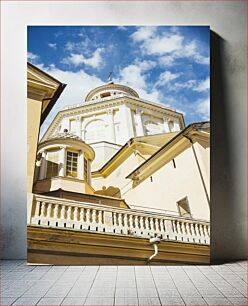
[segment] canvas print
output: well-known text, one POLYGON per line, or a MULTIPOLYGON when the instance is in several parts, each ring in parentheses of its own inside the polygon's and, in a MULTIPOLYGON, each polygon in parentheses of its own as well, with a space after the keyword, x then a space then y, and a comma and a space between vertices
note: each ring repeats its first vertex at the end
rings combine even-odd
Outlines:
POLYGON ((210 255, 210 147, 210 30, 208 26, 29 26, 27 54, 28 152, 27 221, 28 263, 43 264, 100 265, 151 265, 208 263, 210 255))

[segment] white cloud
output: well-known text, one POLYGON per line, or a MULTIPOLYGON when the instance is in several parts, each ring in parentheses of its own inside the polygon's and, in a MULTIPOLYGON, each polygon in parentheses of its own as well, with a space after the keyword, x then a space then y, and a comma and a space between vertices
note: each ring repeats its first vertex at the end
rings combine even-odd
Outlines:
POLYGON ((179 35, 175 34, 171 35, 165 36, 164 37, 158 36, 144 41, 143 46, 146 50, 149 55, 151 54, 158 55, 164 55, 164 54, 179 50, 182 48, 183 37, 179 35))
POLYGON ((206 91, 210 89, 210 80, 208 77, 206 80, 199 82, 197 86, 193 88, 194 91, 201 92, 206 91))
POLYGON ((149 74, 149 70, 154 67, 156 63, 152 61, 147 61, 143 60, 145 61, 137 61, 133 64, 131 64, 127 66, 120 71, 120 75, 119 79, 114 80, 118 83, 121 83, 129 86, 135 89, 138 93, 141 98, 152 101, 157 102, 161 101, 161 92, 158 91, 155 87, 150 85, 147 80, 147 78, 149 74))
POLYGON ((167 56, 163 56, 159 57, 159 63, 161 66, 168 67, 174 65, 175 59, 174 57, 170 55, 165 55, 167 56))
POLYGON ((34 64, 38 62, 39 58, 39 55, 35 54, 31 52, 29 52, 28 51, 27 56, 28 61, 34 64))
POLYGON ((56 50, 57 48, 57 44, 55 43, 48 43, 48 46, 53 49, 56 50))
POLYGON ((156 86, 162 86, 167 84, 181 76, 181 73, 173 73, 169 71, 164 71, 164 72, 160 74, 158 81, 156 82, 156 86))
POLYGON ((185 37, 179 33, 178 28, 173 29, 169 32, 164 33, 160 34, 156 32, 157 27, 141 27, 131 35, 133 41, 140 44, 140 49, 143 54, 151 55, 155 55, 159 56, 159 63, 163 66, 170 66, 176 63, 176 59, 181 58, 190 58, 198 64, 209 65, 209 57, 204 56, 199 52, 199 48, 198 41, 194 40, 188 43, 185 42, 185 37))
POLYGON ((171 71, 165 71, 167 72, 161 74, 157 83, 155 83, 159 86, 163 85, 167 85, 167 88, 171 91, 176 91, 184 89, 189 89, 200 93, 209 91, 210 87, 210 81, 208 77, 206 80, 196 81, 198 80, 190 80, 178 82, 169 82, 177 78, 183 74, 174 74, 169 72, 171 71))
POLYGON ((41 137, 45 131, 48 127, 58 111, 62 110, 65 106, 69 105, 78 104, 83 102, 88 92, 94 88, 103 84, 102 80, 95 76, 87 74, 84 70, 80 70, 76 72, 68 71, 61 70, 55 67, 56 66, 45 67, 41 64, 43 70, 63 83, 67 84, 66 88, 65 88, 60 97, 46 119, 41 128, 41 137))
POLYGON ((62 63, 67 64, 71 64, 75 66, 78 66, 83 64, 86 65, 90 66, 94 68, 98 68, 101 64, 101 68, 103 64, 102 54, 104 50, 103 48, 97 48, 94 52, 91 57, 86 58, 83 54, 77 54, 71 53, 70 56, 67 57, 62 60, 62 63))
POLYGON ((196 63, 204 65, 210 65, 210 59, 209 57, 205 57, 199 54, 195 54, 194 58, 196 62, 196 63))
POLYGON ((97 47, 94 42, 89 39, 83 32, 82 32, 77 35, 81 38, 76 42, 68 41, 67 41, 65 45, 64 50, 67 51, 75 53, 77 52, 78 53, 84 52, 85 54, 90 48, 91 47, 97 47))
POLYGON ((131 36, 132 39, 137 42, 141 42, 146 40, 150 38, 154 35, 156 31, 156 27, 150 26, 146 27, 139 27, 136 32, 132 33, 131 36))
POLYGON ((202 100, 198 100, 197 102, 197 106, 196 111, 201 116, 203 120, 209 120, 210 116, 210 101, 209 97, 207 98, 202 100))

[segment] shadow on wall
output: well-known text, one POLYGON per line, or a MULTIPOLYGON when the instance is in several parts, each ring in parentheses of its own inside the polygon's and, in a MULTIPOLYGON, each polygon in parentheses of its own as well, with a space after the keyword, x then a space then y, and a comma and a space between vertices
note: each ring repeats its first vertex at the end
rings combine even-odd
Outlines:
POLYGON ((226 51, 227 42, 212 30, 210 34, 211 50, 211 62, 210 66, 211 70, 210 76, 211 90, 210 99, 211 97, 211 166, 210 164, 211 189, 211 263, 228 261, 230 259, 243 259, 246 253, 246 206, 241 194, 241 196, 236 192, 243 189, 238 185, 243 184, 242 180, 237 182, 237 167, 232 156, 232 151, 236 148, 232 140, 235 127, 230 125, 232 115, 229 106, 238 101, 229 101, 230 97, 229 92, 227 71, 231 71, 230 67, 226 68, 231 65, 227 60, 226 51))
POLYGON ((102 186, 102 189, 101 190, 97 190, 93 193, 95 194, 107 196, 111 197, 120 198, 121 198, 121 193, 119 188, 113 186, 109 186, 107 189, 106 186, 102 186))

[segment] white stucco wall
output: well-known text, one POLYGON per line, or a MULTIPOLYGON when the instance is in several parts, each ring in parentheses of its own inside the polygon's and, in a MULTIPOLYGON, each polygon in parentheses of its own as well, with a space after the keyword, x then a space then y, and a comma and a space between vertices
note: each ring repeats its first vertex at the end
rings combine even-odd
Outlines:
POLYGON ((139 185, 129 191, 123 195, 129 205, 135 205, 178 212, 177 206, 177 202, 187 196, 191 212, 193 218, 209 220, 210 216, 209 211, 209 207, 197 165, 193 153, 191 146, 173 160, 175 160, 176 167, 175 169, 172 161, 166 164, 152 175, 152 181, 149 177, 139 185))

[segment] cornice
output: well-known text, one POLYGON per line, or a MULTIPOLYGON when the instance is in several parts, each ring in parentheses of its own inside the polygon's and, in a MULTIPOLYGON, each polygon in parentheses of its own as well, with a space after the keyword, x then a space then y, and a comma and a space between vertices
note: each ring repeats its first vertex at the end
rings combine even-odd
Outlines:
POLYGON ((65 109, 59 112, 49 127, 47 131, 44 135, 42 139, 46 139, 47 135, 52 134, 58 126, 59 122, 62 118, 74 117, 82 115, 86 115, 92 112, 104 110, 111 108, 117 107, 125 103, 132 107, 136 110, 137 108, 145 113, 145 110, 152 110, 154 113, 161 114, 164 116, 168 116, 179 120, 181 128, 185 127, 184 126, 184 122, 182 113, 177 112, 174 110, 170 109, 163 105, 156 103, 140 99, 133 97, 125 96, 112 99, 101 101, 95 102, 97 101, 92 101, 86 102, 80 105, 73 108, 65 109))

